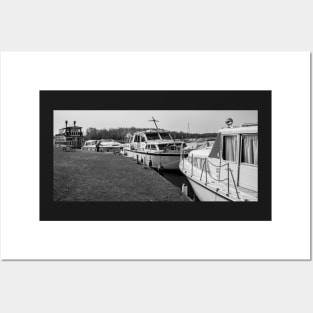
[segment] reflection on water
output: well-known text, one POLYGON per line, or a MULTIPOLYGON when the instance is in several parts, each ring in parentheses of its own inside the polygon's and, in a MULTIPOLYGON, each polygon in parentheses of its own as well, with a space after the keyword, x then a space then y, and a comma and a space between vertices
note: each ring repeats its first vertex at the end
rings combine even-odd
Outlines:
POLYGON ((188 195, 192 200, 194 196, 194 194, 193 190, 190 184, 184 174, 182 174, 179 170, 177 171, 165 171, 161 173, 160 174, 170 182, 181 190, 182 190, 182 186, 184 182, 188 187, 188 195))

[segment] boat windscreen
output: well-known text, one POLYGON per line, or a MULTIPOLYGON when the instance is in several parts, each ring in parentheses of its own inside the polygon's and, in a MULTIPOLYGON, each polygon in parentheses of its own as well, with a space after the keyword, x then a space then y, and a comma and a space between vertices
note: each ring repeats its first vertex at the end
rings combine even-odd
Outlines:
POLYGON ((160 133, 161 138, 164 140, 172 140, 172 139, 169 133, 160 133))
POLYGON ((159 140, 160 138, 158 134, 159 133, 146 133, 147 139, 150 140, 159 140))
POLYGON ((215 141, 211 151, 209 157, 216 158, 220 158, 221 144, 221 133, 218 133, 217 137, 215 141))

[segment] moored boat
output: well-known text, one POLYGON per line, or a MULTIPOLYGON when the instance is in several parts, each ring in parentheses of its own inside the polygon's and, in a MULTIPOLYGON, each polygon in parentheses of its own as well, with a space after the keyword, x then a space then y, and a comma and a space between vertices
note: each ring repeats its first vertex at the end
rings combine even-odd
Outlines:
POLYGON ((97 145, 98 147, 98 151, 101 152, 119 152, 122 150, 123 146, 122 144, 111 139, 101 139, 103 140, 99 140, 97 145))
POLYGON ((97 148, 96 148, 98 140, 87 140, 86 142, 85 140, 83 147, 82 145, 81 150, 88 151, 97 151, 97 148))
POLYGON ((81 149, 87 151, 106 152, 119 152, 122 150, 123 146, 122 144, 111 139, 102 139, 100 140, 89 140, 85 142, 81 149))
POLYGON ((257 124, 244 124, 238 127, 232 127, 232 123, 229 127, 220 130, 213 146, 205 149, 197 149, 190 152, 187 158, 181 157, 179 168, 189 181, 197 197, 201 201, 258 201, 258 128, 257 124))
MULTIPOLYGON (((157 121, 153 118, 157 129, 151 129, 134 133, 129 142, 124 146, 124 154, 137 160, 141 163, 160 170, 178 170, 179 168, 181 149, 186 148, 186 144, 182 141, 173 139, 168 131, 159 129, 156 124, 157 121)), ((187 157, 189 149, 183 152, 187 157)))

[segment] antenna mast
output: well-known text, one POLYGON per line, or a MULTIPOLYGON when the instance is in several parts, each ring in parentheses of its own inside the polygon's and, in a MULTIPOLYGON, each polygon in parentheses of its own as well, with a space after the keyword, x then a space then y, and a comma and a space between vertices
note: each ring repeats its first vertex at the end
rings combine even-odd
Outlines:
POLYGON ((190 137, 190 125, 188 121, 187 128, 187 137, 191 138, 190 137))
POLYGON ((152 120, 150 120, 148 121, 154 122, 155 125, 157 130, 159 130, 158 125, 157 127, 157 122, 160 122, 156 120, 155 119, 152 115, 152 120))

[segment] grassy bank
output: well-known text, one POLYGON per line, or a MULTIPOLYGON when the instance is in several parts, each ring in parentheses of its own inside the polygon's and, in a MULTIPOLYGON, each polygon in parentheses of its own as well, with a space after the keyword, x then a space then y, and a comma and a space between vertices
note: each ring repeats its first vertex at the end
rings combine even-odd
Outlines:
POLYGON ((80 150, 73 152, 64 152, 59 149, 54 149, 54 201, 187 201, 186 197, 180 192, 180 190, 164 179, 153 170, 144 168, 131 159, 120 155, 109 153, 85 152, 80 150))

